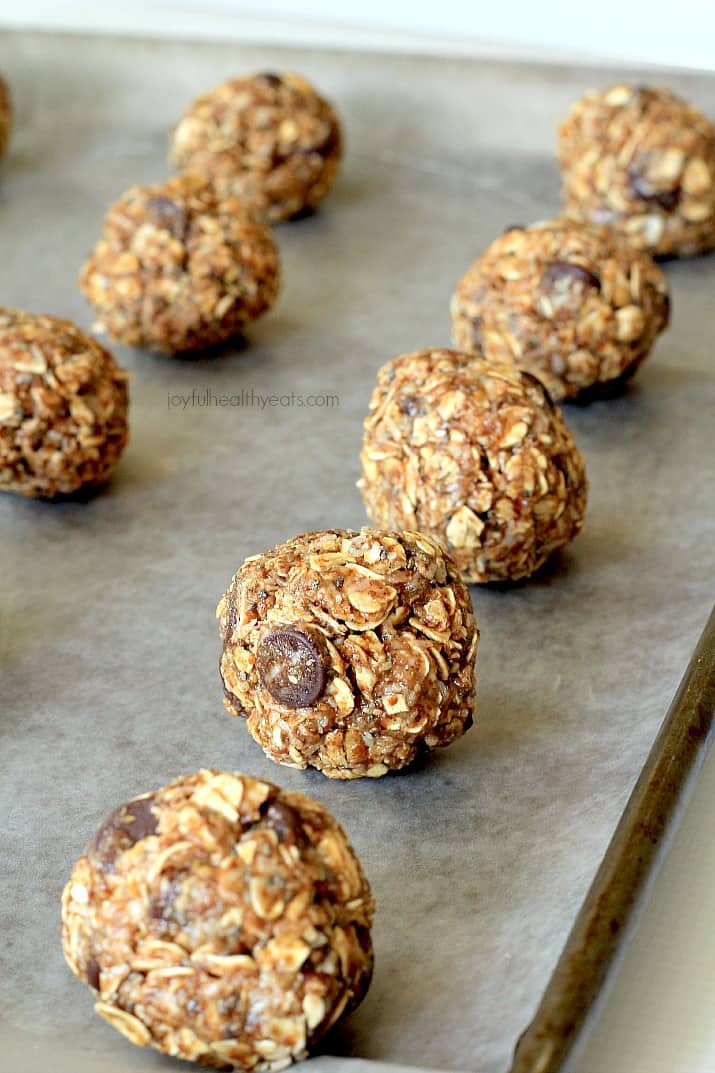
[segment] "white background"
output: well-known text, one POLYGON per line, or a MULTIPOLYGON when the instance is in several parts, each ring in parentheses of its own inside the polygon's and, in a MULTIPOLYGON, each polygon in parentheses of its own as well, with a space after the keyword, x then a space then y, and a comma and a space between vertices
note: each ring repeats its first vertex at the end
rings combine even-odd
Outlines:
POLYGON ((430 0, 348 0, 116 0, 0 0, 0 23, 9 26, 43 26, 55 28, 96 29, 277 41, 417 50, 436 47, 440 51, 508 51, 513 54, 573 59, 602 58, 715 70, 715 3, 711 0, 630 0, 430 0))

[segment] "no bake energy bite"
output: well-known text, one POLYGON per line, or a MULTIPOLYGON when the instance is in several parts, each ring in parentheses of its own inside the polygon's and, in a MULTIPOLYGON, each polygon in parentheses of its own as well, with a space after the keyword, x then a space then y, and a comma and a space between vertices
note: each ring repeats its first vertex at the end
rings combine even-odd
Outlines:
POLYGON ((369 986, 373 961, 370 934, 374 907, 368 883, 343 830, 320 803, 237 773, 204 769, 118 807, 107 817, 74 867, 62 901, 62 944, 69 967, 94 991, 97 1012, 132 1042, 218 1069, 278 1071, 302 1057, 331 1026, 360 1003, 369 986))
POLYGON ((635 246, 655 254, 684 255, 707 251, 715 246, 715 126, 687 102, 666 89, 618 84, 600 92, 589 92, 576 103, 559 128, 558 146, 566 213, 577 219, 611 226, 635 246))
POLYGON ((127 415, 127 372, 118 366, 111 353, 69 321, 0 307, 0 489, 31 497, 52 497, 105 483, 112 474, 128 438, 127 415))
POLYGON ((97 329, 124 343, 170 354, 202 350, 226 342, 240 335, 245 327, 272 306, 279 292, 280 276, 278 249, 270 231, 236 198, 217 199, 213 188, 197 176, 182 176, 155 186, 134 186, 111 207, 105 219, 100 239, 81 271, 79 286, 98 314, 97 329))
POLYGON ((497 364, 481 356, 435 348, 397 357, 381 368, 364 430, 361 489, 368 514, 377 526, 412 528, 443 544, 465 581, 480 582, 515 580, 530 575, 579 533, 583 523, 587 487, 583 460, 561 415, 540 380, 508 363, 497 364))
POLYGON ((10 94, 7 84, 0 75, 0 157, 4 154, 7 148, 11 132, 12 124, 12 111, 10 94))
POLYGON ((472 725, 474 698, 474 665, 478 633, 468 593, 441 547, 428 537, 414 532, 334 530, 305 534, 247 560, 234 577, 217 610, 223 647, 221 669, 228 712, 246 717, 249 732, 273 760, 295 768, 315 767, 331 778, 377 777, 408 765, 422 753, 451 743, 472 725))
POLYGON ((512 361, 544 382, 554 399, 571 398, 587 399, 613 393, 636 371, 669 321, 669 294, 666 276, 648 255, 631 248, 609 230, 559 219, 523 228, 511 228, 490 245, 460 279, 451 302, 454 343, 462 350, 478 352, 488 359, 512 361))
POLYGON ((223 195, 236 195, 269 221, 280 221, 315 208, 332 186, 338 170, 342 151, 341 127, 333 107, 304 79, 295 74, 266 72, 231 80, 201 96, 191 104, 173 132, 170 163, 178 169, 195 171, 207 177, 223 195))

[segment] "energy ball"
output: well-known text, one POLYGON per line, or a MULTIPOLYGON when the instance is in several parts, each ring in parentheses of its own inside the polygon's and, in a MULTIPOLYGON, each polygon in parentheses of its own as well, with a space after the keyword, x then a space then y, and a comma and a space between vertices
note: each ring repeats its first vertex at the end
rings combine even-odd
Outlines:
POLYGON ((218 1069, 276 1071, 303 1057, 328 1029, 360 1003, 370 983, 373 962, 370 932, 374 907, 368 883, 343 830, 322 805, 307 797, 237 773, 204 769, 118 807, 105 820, 74 867, 62 899, 62 946, 69 967, 95 994, 97 1012, 132 1042, 218 1069))
POLYGON ((543 381, 554 399, 589 399, 616 393, 638 368, 669 319, 669 291, 666 277, 648 255, 633 249, 607 229, 557 219, 525 228, 512 228, 490 245, 459 281, 451 303, 454 344, 464 351, 474 351, 496 361, 511 361, 543 381))
POLYGON ((81 271, 80 288, 99 314, 97 329, 124 343, 170 354, 197 351, 224 343, 240 335, 244 328, 273 305, 279 291, 280 273, 278 250, 270 231, 235 198, 217 199, 213 189, 197 176, 181 176, 159 185, 131 187, 108 211, 100 240, 81 271))
POLYGON ((697 109, 666 89, 618 84, 604 91, 588 93, 576 103, 559 128, 558 146, 566 213, 577 219, 611 226, 636 247, 660 255, 690 255, 715 247, 715 127, 697 109))
POLYGON ((315 767, 331 778, 377 777, 410 764, 421 754, 454 741, 472 725, 474 700, 474 665, 478 635, 469 595, 444 551, 428 537, 414 532, 381 532, 365 529, 316 532, 303 535, 247 560, 234 577, 217 610, 223 647, 220 666, 228 712, 246 717, 249 732, 273 761, 295 768, 315 767))
POLYGON ((332 106, 304 79, 292 73, 261 73, 229 81, 195 100, 174 129, 171 150, 171 164, 179 169, 198 172, 210 179, 221 193, 237 196, 271 222, 280 221, 314 209, 333 186, 342 153, 342 140, 339 120, 332 106))
POLYGON ((0 75, 0 157, 6 151, 11 132, 12 124, 12 110, 10 94, 8 87, 4 80, 0 75))
POLYGON ((561 416, 540 381, 510 363, 498 364, 481 356, 435 348, 397 357, 381 368, 364 425, 361 487, 368 515, 378 526, 416 528, 445 547, 466 582, 512 581, 532 574, 557 550, 574 538, 582 528, 587 488, 583 460, 561 416))
POLYGON ((14 309, 0 308, 0 489, 30 497, 49 497, 73 493, 83 487, 102 485, 109 479, 127 442, 128 373, 118 366, 110 352, 70 322, 47 315, 35 315, 14 309))

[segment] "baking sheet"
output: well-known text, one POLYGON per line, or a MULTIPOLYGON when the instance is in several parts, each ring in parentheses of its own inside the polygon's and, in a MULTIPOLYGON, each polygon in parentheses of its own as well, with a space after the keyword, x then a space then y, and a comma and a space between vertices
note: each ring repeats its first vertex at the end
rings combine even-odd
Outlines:
MULTIPOLYGON (((170 1060, 132 1047, 93 1014, 90 995, 65 969, 58 940, 58 899, 73 860, 108 807, 199 766, 236 767, 319 797, 346 826, 366 866, 378 903, 375 980, 364 1006, 324 1045, 327 1053, 440 1069, 496 1073, 507 1067, 515 1039, 529 1020, 707 616, 712 596, 714 528, 712 309, 715 257, 667 263, 674 299, 674 324, 623 398, 566 412, 588 464, 591 492, 586 532, 551 568, 526 585, 472 590, 480 627, 478 718, 474 731, 417 771, 380 780, 344 784, 274 766, 222 708, 214 605, 242 558, 308 529, 365 523, 356 480, 362 421, 378 366, 396 353, 449 341, 448 298, 461 271, 504 225, 550 216, 559 207, 553 126, 581 91, 617 77, 613 72, 465 61, 18 34, 0 37, 0 66, 11 80, 18 112, 12 151, 0 177, 0 302, 92 322, 74 282, 109 201, 133 182, 159 180, 165 173, 166 130, 194 94, 245 68, 298 68, 336 100, 346 123, 348 154, 339 184, 318 216, 276 229, 286 272, 280 305, 251 330, 249 347, 208 360, 171 360, 115 347, 118 358, 132 369, 132 441, 110 490, 89 502, 37 503, 0 496, 0 682, 2 869, 0 875, 0 1049, 17 1073, 147 1070, 172 1068, 170 1060), (256 394, 339 394, 339 407, 170 407, 169 396, 242 391, 256 394)), ((662 79, 715 115, 715 79, 664 75, 662 79)), ((320 1058, 314 1068, 340 1068, 320 1058)))

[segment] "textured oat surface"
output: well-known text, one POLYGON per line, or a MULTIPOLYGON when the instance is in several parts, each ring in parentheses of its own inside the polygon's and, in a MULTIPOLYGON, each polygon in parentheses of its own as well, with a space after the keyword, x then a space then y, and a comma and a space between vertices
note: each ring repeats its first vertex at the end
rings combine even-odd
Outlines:
POLYGON ((381 532, 365 528, 360 532, 339 530, 305 534, 246 561, 236 574, 218 607, 223 648, 221 670, 229 712, 247 716, 248 730, 273 760, 291 767, 315 766, 332 778, 378 777, 406 766, 433 748, 450 744, 473 724, 474 666, 478 636, 469 594, 440 546, 422 534, 381 532))
POLYGON ((73 870, 62 899, 63 951, 72 971, 96 992, 96 1011, 132 1042, 216 1068, 277 1071, 299 1058, 345 1013, 361 1003, 372 974, 371 925, 374 905, 366 879, 342 829, 318 802, 237 773, 203 770, 116 808, 104 821, 73 870))
POLYGON ((51 497, 75 492, 82 487, 103 485, 112 474, 128 438, 127 411, 127 371, 119 367, 111 353, 70 321, 0 307, 0 490, 32 497, 51 497))
POLYGON ((558 145, 566 212, 578 219, 612 226, 637 247, 659 254, 689 255, 715 247, 715 126, 700 111, 668 89, 620 83, 598 92, 592 92, 577 101, 559 127, 558 145))
POLYGON ((583 460, 561 415, 539 381, 508 363, 495 363, 481 357, 442 348, 402 355, 381 368, 363 433, 361 490, 369 516, 379 526, 414 527, 443 543, 465 580, 476 582, 516 580, 530 575, 579 533, 583 523, 587 487, 583 460))
MULTIPOLYGON (((0 262, 3 301, 17 307, 44 308, 88 327, 92 316, 76 286, 76 270, 97 237, 98 221, 119 190, 166 175, 166 133, 185 102, 239 70, 300 69, 339 106, 348 133, 344 171, 322 212, 279 230, 287 286, 275 312, 255 322, 249 348, 209 361, 175 361, 115 346, 118 361, 132 369, 132 438, 106 494, 85 503, 47 503, 0 495, 2 689, 0 806, 6 867, 0 870, 0 1045, 13 1073, 138 1073, 165 1073, 176 1064, 148 1048, 133 1047, 94 1013, 86 989, 70 978, 58 942, 58 897, 81 846, 108 808, 191 769, 236 769, 320 799, 348 831, 376 894, 375 977, 365 1000, 323 1043, 317 1070, 350 1071, 354 1057, 438 1069, 503 1073, 554 963, 710 608, 715 543, 710 415, 715 404, 712 347, 713 259, 667 262, 674 324, 621 397, 565 412, 589 467, 589 502, 586 529, 547 571, 505 592, 484 585, 472 593, 480 626, 478 718, 472 731, 407 774, 344 783, 274 765, 221 705, 215 603, 240 561, 299 532, 366 523, 357 482, 362 425, 378 369, 390 355, 449 342, 448 297, 465 266, 509 224, 549 218, 560 208, 553 126, 586 89, 631 76, 622 72, 383 56, 22 34, 6 36, 5 68, 18 112, 11 150, 0 172, 3 239, 15 252, 0 262), (190 395, 212 393, 338 394, 340 406, 191 406, 190 395), (499 101, 499 108, 481 108, 475 121, 473 101, 499 101), (190 399, 185 409, 166 403, 176 392, 190 399)), ((660 74, 706 114, 715 115, 715 78, 660 74)))
POLYGON ((632 249, 605 228, 557 220, 536 224, 528 228, 512 227, 489 246, 460 279, 451 303, 454 342, 460 349, 481 352, 488 358, 512 361, 545 382, 553 398, 593 397, 622 385, 637 369, 650 350, 657 335, 666 328, 669 316, 668 282, 664 274, 648 255, 632 249))
POLYGON ((99 316, 97 329, 125 343, 171 354, 208 349, 231 340, 275 302, 280 282, 278 249, 270 232, 236 197, 216 198, 203 179, 187 174, 154 186, 132 186, 108 211, 98 243, 81 270, 80 288, 99 316))
POLYGON ((315 208, 333 185, 342 153, 342 136, 339 120, 332 106, 302 77, 293 73, 264 72, 233 79, 202 95, 192 103, 177 124, 172 135, 171 162, 176 168, 195 171, 208 177, 220 192, 236 195, 268 220, 279 221, 315 208))

